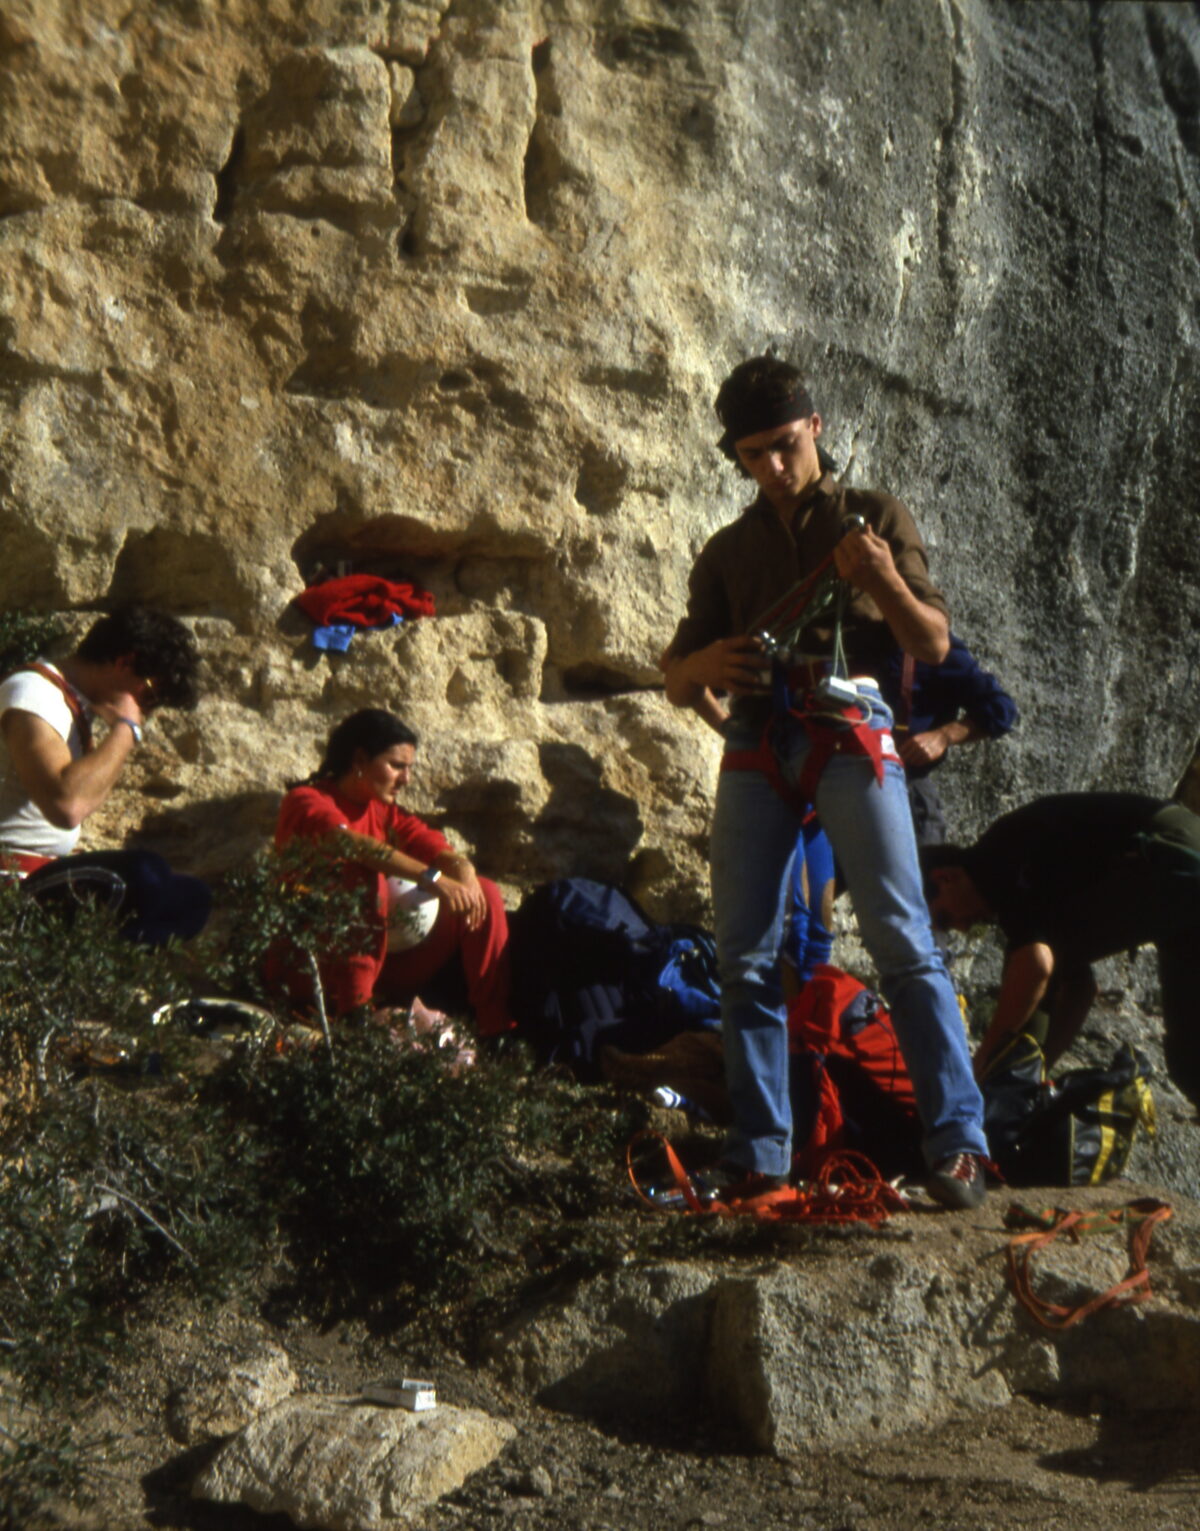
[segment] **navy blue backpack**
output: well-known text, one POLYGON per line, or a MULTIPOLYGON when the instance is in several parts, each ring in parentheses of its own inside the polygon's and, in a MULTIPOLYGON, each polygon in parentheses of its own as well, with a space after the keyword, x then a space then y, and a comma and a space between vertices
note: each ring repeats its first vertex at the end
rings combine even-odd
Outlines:
POLYGON ((653 923, 630 897, 613 885, 572 877, 545 884, 530 893, 510 920, 510 953, 513 977, 512 1008, 521 1032, 543 1060, 567 1063, 580 1078, 597 1078, 595 1059, 599 1045, 611 1044, 625 1051, 647 1052, 680 1031, 718 1025, 719 1007, 715 946, 710 935, 697 926, 653 923))

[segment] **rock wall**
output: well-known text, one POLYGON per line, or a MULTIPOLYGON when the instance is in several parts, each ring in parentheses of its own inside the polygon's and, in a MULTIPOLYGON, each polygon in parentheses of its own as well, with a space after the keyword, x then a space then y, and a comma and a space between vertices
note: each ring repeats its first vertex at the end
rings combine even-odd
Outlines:
POLYGON ((1200 23, 1192 6, 1117 4, 1038 6, 958 0, 499 0, 161 0, 4 0, 0 7, 0 606, 85 613, 134 596, 194 619, 207 656, 207 698, 191 718, 163 718, 130 779, 88 830, 93 841, 132 833, 203 872, 230 865, 269 828, 282 781, 311 769, 330 722, 359 704, 400 709, 425 736, 413 801, 510 884, 573 870, 630 882, 656 912, 701 913, 716 741, 658 695, 655 659, 672 632, 694 550, 747 496, 713 445, 712 393, 730 363, 772 344, 809 366, 832 448, 856 482, 891 488, 914 507, 961 631, 1002 676, 1024 710, 1020 735, 949 767, 963 829, 1041 790, 1100 785, 1172 790, 1196 743, 1200 601, 1197 211, 1200 176, 1200 23), (291 601, 314 567, 339 565, 417 579, 436 594, 438 617, 356 640, 346 656, 320 657, 291 601))

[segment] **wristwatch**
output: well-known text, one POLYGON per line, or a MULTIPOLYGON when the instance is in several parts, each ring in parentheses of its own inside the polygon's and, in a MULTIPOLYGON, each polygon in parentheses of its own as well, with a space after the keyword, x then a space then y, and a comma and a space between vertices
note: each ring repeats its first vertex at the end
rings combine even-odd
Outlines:
POLYGON ((129 717, 120 714, 115 720, 116 723, 122 723, 127 725, 132 732, 134 738, 135 744, 139 745, 143 742, 144 734, 142 726, 129 717))
POLYGON ((441 869, 431 866, 423 870, 416 879, 418 885, 428 890, 432 890, 443 875, 441 869))

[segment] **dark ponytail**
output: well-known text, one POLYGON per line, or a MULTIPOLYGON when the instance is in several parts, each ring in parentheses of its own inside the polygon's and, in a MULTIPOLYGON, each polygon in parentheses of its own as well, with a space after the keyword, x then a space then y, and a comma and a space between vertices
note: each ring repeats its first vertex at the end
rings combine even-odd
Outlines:
POLYGON ((342 720, 330 733, 321 763, 315 773, 305 780, 305 784, 340 778, 351 769, 356 754, 361 750, 368 758, 372 758, 395 746, 404 744, 416 747, 419 741, 416 732, 397 716, 383 709, 363 709, 342 720))

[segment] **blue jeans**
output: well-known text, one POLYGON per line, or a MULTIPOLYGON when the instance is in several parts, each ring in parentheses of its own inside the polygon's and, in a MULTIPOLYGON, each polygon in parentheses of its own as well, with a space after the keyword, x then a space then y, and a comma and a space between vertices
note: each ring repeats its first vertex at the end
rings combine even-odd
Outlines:
MULTIPOLYGON (((882 787, 876 782, 873 764, 864 756, 835 754, 828 760, 817 787, 815 807, 844 874, 864 942, 875 964, 914 1087, 923 1126, 923 1151, 930 1165, 963 1150, 986 1155, 982 1101, 974 1079, 960 1010, 931 929, 924 899, 903 768, 885 761, 882 787)), ((735 1118, 724 1157, 749 1171, 787 1174, 792 1156, 787 1027, 779 971, 779 957, 799 815, 758 770, 728 770, 720 775, 711 843, 711 864, 728 1084, 735 1118)), ((787 716, 776 728, 776 754, 785 781, 796 784, 810 743, 802 722, 787 716)), ((876 692, 867 691, 873 731, 890 731, 893 716, 876 692)), ((759 740, 740 731, 735 720, 726 735, 729 750, 753 749, 759 740)))

